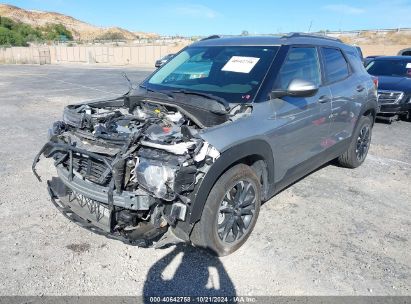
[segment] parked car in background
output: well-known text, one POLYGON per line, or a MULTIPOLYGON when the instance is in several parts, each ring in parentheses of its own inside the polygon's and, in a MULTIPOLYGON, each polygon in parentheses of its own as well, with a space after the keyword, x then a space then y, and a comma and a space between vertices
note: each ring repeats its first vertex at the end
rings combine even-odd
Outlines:
POLYGON ((400 56, 411 56, 411 48, 405 48, 407 49, 403 49, 399 51, 397 55, 400 56))
POLYGON ((178 242, 188 242, 222 256, 234 252, 247 240, 256 223, 261 204, 289 185, 329 161, 336 159, 343 167, 354 168, 360 166, 367 156, 377 109, 376 91, 371 77, 365 70, 355 48, 336 39, 297 33, 280 37, 238 37, 220 38, 216 36, 199 41, 185 48, 141 83, 138 87, 120 97, 66 106, 62 120, 55 123, 50 133, 50 138, 33 161, 33 172, 41 154, 54 159, 58 177, 54 177, 48 184, 53 203, 70 219, 91 230, 129 243, 150 245, 160 237, 157 247, 178 242))
POLYGON ((165 56, 155 62, 155 67, 158 68, 165 64, 166 63, 173 58, 175 54, 169 54, 165 56))
POLYGON ((373 60, 378 57, 381 57, 377 55, 372 55, 374 56, 368 56, 363 60, 365 68, 372 60, 373 60))
POLYGON ((401 118, 410 119, 411 115, 411 56, 383 56, 374 58, 366 67, 368 73, 378 78, 378 98, 379 110, 378 117, 382 119, 386 120, 390 123, 394 120, 401 118))

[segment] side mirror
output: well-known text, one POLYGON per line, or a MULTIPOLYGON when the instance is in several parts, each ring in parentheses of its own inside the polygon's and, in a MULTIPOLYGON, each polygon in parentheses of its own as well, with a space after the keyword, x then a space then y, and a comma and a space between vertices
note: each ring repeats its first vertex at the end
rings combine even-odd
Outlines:
POLYGON ((310 97, 316 94, 319 88, 312 82, 307 80, 296 78, 291 81, 288 86, 287 90, 273 90, 271 96, 273 98, 279 98, 284 96, 303 97, 310 97))

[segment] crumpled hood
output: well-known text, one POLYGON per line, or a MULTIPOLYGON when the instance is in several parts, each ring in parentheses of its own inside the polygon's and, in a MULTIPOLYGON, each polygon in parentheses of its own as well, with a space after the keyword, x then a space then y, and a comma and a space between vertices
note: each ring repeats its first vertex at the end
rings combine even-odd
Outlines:
POLYGON ((131 102, 139 102, 145 99, 162 104, 166 104, 177 107, 181 111, 195 121, 201 128, 209 127, 224 123, 228 120, 228 113, 222 105, 207 99, 193 96, 189 97, 182 95, 178 95, 175 99, 167 98, 164 94, 153 92, 149 92, 145 89, 137 88, 125 97, 131 102))
POLYGON ((411 93, 411 78, 403 77, 381 76, 377 76, 378 78, 378 89, 384 90, 401 91, 405 92, 406 93, 411 93))

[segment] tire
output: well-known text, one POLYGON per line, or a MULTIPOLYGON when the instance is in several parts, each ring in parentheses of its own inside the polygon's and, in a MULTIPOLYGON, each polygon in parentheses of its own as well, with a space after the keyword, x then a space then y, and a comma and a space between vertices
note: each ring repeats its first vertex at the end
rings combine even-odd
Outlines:
POLYGON ((339 164, 344 167, 351 168, 355 168, 361 165, 364 161, 367 155, 371 141, 372 129, 373 124, 369 116, 362 116, 355 131, 354 131, 350 145, 345 153, 342 154, 338 159, 339 164), (363 133, 364 132, 368 132, 368 135, 363 133))
POLYGON ((249 236, 254 227, 258 217, 261 203, 261 185, 255 173, 249 166, 242 164, 238 164, 226 171, 216 182, 210 192, 204 207, 200 221, 195 224, 190 238, 194 246, 201 247, 207 249, 217 256, 224 256, 232 253, 242 246, 249 236))

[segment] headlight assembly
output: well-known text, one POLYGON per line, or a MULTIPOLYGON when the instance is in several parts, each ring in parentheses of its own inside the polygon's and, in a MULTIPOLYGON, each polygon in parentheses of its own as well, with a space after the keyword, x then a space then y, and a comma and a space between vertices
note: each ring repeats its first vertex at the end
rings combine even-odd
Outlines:
POLYGON ((136 167, 137 182, 144 188, 152 193, 156 196, 160 198, 169 199, 167 188, 173 189, 176 168, 171 167, 164 164, 158 161, 143 158, 139 158, 139 161, 136 167))

